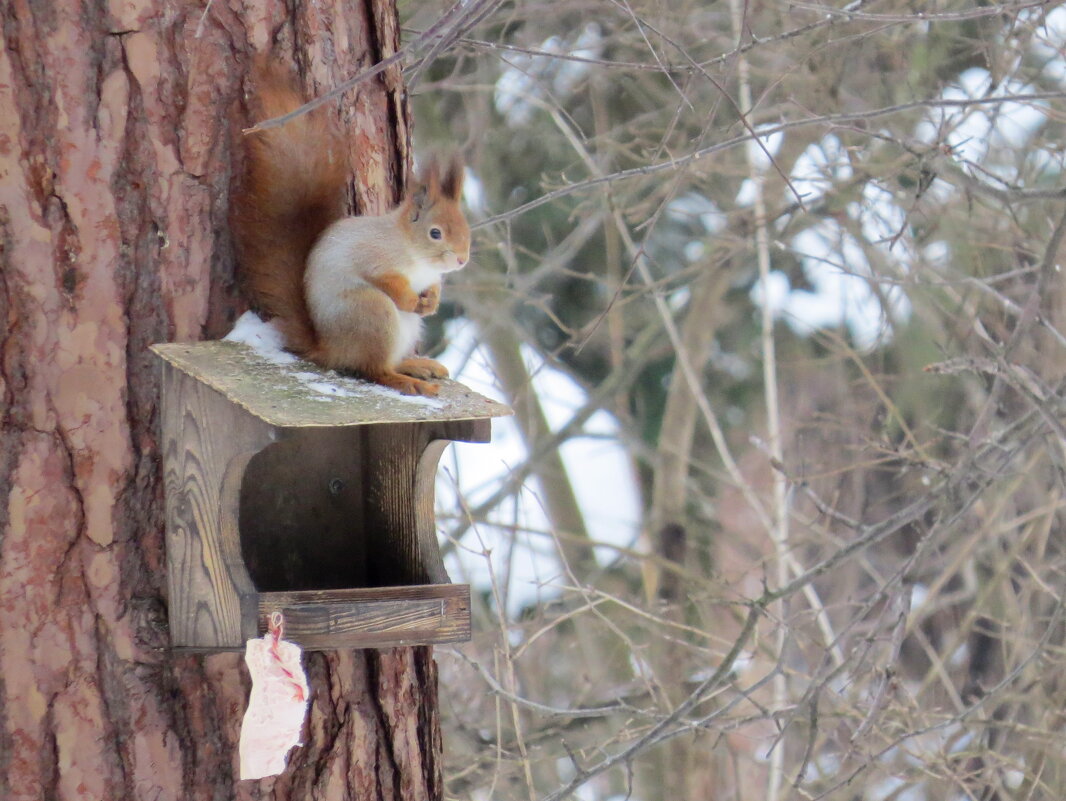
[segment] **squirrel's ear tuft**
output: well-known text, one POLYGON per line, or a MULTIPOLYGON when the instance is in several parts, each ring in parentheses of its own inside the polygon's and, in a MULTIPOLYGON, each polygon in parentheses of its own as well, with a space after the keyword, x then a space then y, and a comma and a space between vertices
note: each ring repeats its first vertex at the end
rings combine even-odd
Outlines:
POLYGON ((431 200, 436 200, 441 194, 440 170, 438 162, 434 156, 427 159, 425 166, 419 172, 419 183, 422 190, 427 193, 431 200))
POLYGON ((417 222, 423 213, 437 201, 440 196, 440 175, 438 163, 434 157, 430 157, 418 171, 415 185, 410 190, 404 202, 407 207, 411 222, 417 222))
POLYGON ((453 154, 449 162, 446 170, 440 181, 441 190, 444 196, 458 202, 461 196, 465 173, 463 163, 458 154, 453 154))
POLYGON ((411 222, 417 222, 426 208, 429 204, 429 201, 426 184, 420 183, 408 197, 404 201, 409 218, 411 222))

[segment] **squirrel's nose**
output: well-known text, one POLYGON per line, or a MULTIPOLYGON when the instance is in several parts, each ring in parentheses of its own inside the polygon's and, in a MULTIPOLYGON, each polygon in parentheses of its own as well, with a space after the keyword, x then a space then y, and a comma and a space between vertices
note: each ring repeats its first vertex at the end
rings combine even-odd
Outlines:
POLYGON ((458 261, 459 266, 463 266, 467 262, 467 258, 463 256, 460 255, 456 257, 457 263, 458 261))

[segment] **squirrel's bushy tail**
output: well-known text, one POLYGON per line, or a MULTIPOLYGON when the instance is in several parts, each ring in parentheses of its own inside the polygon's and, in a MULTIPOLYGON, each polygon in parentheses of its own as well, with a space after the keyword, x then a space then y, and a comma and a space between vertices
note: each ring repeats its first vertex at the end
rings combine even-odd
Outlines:
MULTIPOLYGON (((259 312, 274 318, 289 350, 301 356, 313 351, 317 342, 305 295, 304 278, 307 257, 318 236, 334 221, 344 216, 348 172, 342 139, 326 108, 319 108, 277 127, 243 136, 246 156, 244 179, 232 203, 231 215, 240 266, 240 276, 246 292, 259 312)), ((289 72, 263 61, 255 70, 256 94, 251 108, 256 122, 284 115, 307 102, 289 72)))

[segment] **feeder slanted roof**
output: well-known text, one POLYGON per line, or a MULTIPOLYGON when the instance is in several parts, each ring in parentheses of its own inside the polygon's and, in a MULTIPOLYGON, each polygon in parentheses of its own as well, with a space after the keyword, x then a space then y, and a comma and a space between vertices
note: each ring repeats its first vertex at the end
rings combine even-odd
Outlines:
POLYGON ((229 400, 270 425, 281 428, 347 426, 386 423, 453 421, 491 418, 512 414, 508 407, 483 396, 456 382, 443 380, 438 398, 409 398, 370 383, 346 377, 304 361, 279 364, 264 357, 245 344, 227 341, 203 341, 191 343, 166 343, 151 346, 152 351, 169 364, 219 392, 229 400))

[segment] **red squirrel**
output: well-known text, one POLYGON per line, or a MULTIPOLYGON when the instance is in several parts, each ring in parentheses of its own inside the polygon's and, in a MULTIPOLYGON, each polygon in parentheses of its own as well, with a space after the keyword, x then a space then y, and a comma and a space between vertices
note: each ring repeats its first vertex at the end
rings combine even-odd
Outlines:
MULTIPOLYGON (((416 186, 392 212, 379 216, 345 216, 348 172, 342 135, 323 107, 283 124, 246 136, 246 171, 241 191, 235 197, 232 217, 243 282, 255 306, 273 318, 287 349, 324 367, 352 373, 405 394, 437 395, 440 386, 430 380, 448 376, 447 369, 437 361, 413 355, 421 330, 421 318, 438 310, 442 274, 462 268, 469 260, 470 230, 459 204, 464 176, 462 163, 454 156, 443 170, 433 161, 421 172, 416 186)), ((278 67, 263 64, 256 71, 257 88, 252 107, 259 119, 275 118, 294 110, 307 102, 291 77, 278 67)))

